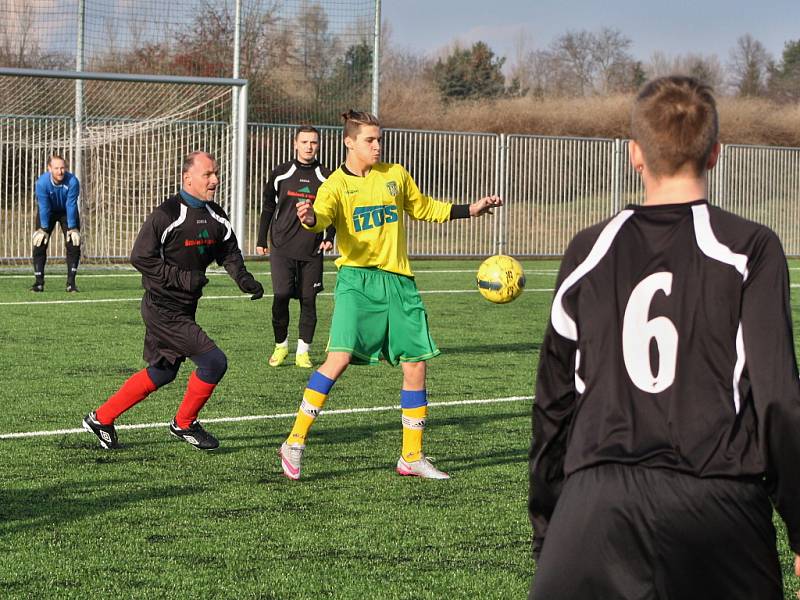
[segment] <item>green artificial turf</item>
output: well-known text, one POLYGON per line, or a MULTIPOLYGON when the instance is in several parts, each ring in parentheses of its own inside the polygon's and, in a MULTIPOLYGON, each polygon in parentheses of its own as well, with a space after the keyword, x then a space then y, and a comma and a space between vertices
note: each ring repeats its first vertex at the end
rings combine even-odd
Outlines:
MULTIPOLYGON (((338 382, 308 441, 301 482, 283 479, 276 451, 290 429, 296 410, 309 373, 290 364, 274 369, 266 364, 273 345, 269 298, 251 303, 224 273, 212 274, 196 319, 227 354, 230 369, 200 416, 221 442, 220 450, 204 454, 168 435, 167 426, 181 400, 191 364, 184 365, 177 379, 119 418, 118 425, 153 424, 151 428, 119 430, 122 451, 106 452, 85 432, 0 439, 0 598, 246 598, 299 600, 307 598, 525 598, 533 571, 527 510, 527 454, 538 351, 548 316, 558 261, 524 261, 528 289, 516 302, 502 306, 489 304, 475 291, 474 274, 479 261, 414 261, 433 336, 443 353, 428 364, 430 410, 424 448, 453 479, 444 482, 402 478, 393 473, 402 440, 398 405, 402 371, 387 365, 350 368, 338 382), (454 404, 466 400, 494 400, 486 403, 454 404), (250 416, 263 418, 234 421, 226 419, 250 416), (371 408, 371 412, 338 412, 371 408)), ((81 267, 78 296, 63 293, 63 265, 52 264, 43 295, 28 292, 33 277, 21 269, 0 270, 0 312, 3 334, 0 349, 0 434, 79 429, 82 417, 112 394, 127 377, 143 367, 140 280, 131 269, 81 267)), ((318 301, 319 323, 311 354, 317 364, 323 361, 333 297, 323 294, 318 301)), ((797 585, 790 573, 792 555, 780 530, 788 599, 797 585)), ((270 293, 268 262, 250 262, 249 266, 270 293)), ((332 292, 335 279, 331 264, 326 262, 325 293, 332 292)), ((297 303, 292 303, 291 341, 296 337, 297 303)))

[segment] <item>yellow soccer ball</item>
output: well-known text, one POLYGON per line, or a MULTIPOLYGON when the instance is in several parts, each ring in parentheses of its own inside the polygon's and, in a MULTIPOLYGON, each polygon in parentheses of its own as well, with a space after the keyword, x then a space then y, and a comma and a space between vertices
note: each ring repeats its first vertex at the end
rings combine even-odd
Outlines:
POLYGON ((482 296, 491 302, 501 304, 510 302, 518 297, 524 289, 526 280, 521 264, 511 256, 503 255, 495 255, 486 259, 480 266, 477 273, 477 283, 478 289, 482 296))

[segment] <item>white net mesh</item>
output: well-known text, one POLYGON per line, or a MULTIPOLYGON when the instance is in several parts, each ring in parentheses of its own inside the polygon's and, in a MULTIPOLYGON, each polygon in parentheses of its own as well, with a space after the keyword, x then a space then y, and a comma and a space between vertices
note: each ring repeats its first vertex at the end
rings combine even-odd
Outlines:
MULTIPOLYGON (((249 120, 260 122, 338 124, 338 114, 348 108, 367 108, 370 104, 375 0, 241 0, 240 77, 251 81, 249 120)), ((83 67, 85 71, 212 77, 234 77, 235 0, 84 0, 83 67)), ((0 66, 71 70, 76 69, 80 0, 10 0, 0 23, 0 66)))
MULTIPOLYGON (((82 121, 81 224, 84 254, 91 258, 123 258, 127 256, 139 227, 152 208, 179 188, 182 159, 187 153, 198 149, 210 152, 217 157, 221 171, 221 183, 216 200, 226 207, 230 204, 232 187, 231 160, 231 88, 226 86, 110 81, 84 81, 84 117, 82 121)), ((48 155, 55 153, 64 156, 69 166, 74 163, 77 134, 75 111, 75 80, 64 79, 0 76, 0 105, 10 114, 0 115, 0 181, 4 192, 0 205, 3 215, 0 231, 5 247, 2 256, 23 260, 30 254, 30 232, 34 226, 36 203, 33 189, 36 177, 44 171, 48 155)), ((64 256, 63 240, 55 234, 50 256, 64 256)))
MULTIPOLYGON (((177 122, 188 121, 230 121, 230 104, 231 88, 217 85, 108 81, 89 80, 83 82, 83 143, 89 146, 105 143, 115 139, 159 129, 177 122)), ((13 117, 73 117, 76 112, 76 84, 74 80, 65 79, 6 76, 0 75, 0 105, 4 114, 13 117)), ((63 147, 72 144, 72 138, 60 139, 55 132, 62 130, 54 124, 50 134, 46 128, 34 136, 18 141, 32 147, 63 147)))
MULTIPOLYGON (((151 75, 240 78, 249 80, 249 122, 339 124, 338 115, 347 108, 364 108, 370 105, 375 0, 238 0, 240 19, 239 65, 234 65, 236 0, 7 0, 0 24, 0 67, 74 71, 80 62, 83 71, 151 75)), ((35 211, 32 183, 45 167, 47 155, 56 151, 73 164, 78 130, 82 149, 81 196, 85 254, 96 257, 126 257, 138 226, 151 207, 177 188, 180 159, 188 151, 201 148, 217 154, 223 177, 218 199, 226 207, 231 198, 231 88, 86 80, 83 84, 83 114, 76 129, 75 80, 0 76, 0 210, 3 259, 21 260, 28 256, 35 211)), ((63 245, 56 235, 50 254, 63 255, 63 245)))

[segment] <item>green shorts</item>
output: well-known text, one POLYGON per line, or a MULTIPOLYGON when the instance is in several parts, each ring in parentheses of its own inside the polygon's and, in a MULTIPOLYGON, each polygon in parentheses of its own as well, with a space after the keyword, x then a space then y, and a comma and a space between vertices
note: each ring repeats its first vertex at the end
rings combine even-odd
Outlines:
POLYGON ((427 320, 427 314, 413 278, 388 272, 375 268, 361 268, 344 266, 339 269, 334 296, 335 301, 327 352, 350 352, 352 364, 374 364, 384 359, 393 365, 403 362, 415 362, 424 361, 440 353, 430 335, 427 320))

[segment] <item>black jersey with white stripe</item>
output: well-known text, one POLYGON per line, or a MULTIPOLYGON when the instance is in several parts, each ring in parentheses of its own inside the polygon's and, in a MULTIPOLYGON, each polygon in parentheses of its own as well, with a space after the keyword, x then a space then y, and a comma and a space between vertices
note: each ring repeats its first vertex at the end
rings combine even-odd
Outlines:
POLYGON ((213 201, 205 202, 199 209, 188 206, 178 194, 167 199, 146 218, 132 249, 131 262, 136 269, 142 273, 142 283, 144 288, 153 295, 174 305, 193 305, 202 295, 202 287, 195 285, 198 277, 192 278, 192 272, 203 272, 214 261, 225 268, 228 273, 237 283, 248 274, 229 219, 224 210, 213 201))
MULTIPOLYGON (((319 247, 324 235, 311 232, 303 228, 296 214, 296 206, 298 202, 315 200, 318 189, 330 174, 330 170, 323 166, 316 160, 311 163, 304 163, 296 159, 277 166, 270 174, 265 189, 257 243, 259 247, 267 247, 267 236, 270 231, 271 252, 299 260, 307 259, 319 254, 319 247)), ((335 231, 332 227, 325 231, 324 240, 333 241, 335 231)))
POLYGON ((578 470, 607 462, 671 469, 701 477, 764 478, 777 509, 787 523, 792 550, 800 552, 800 387, 793 340, 787 264, 780 242, 771 230, 698 200, 687 204, 630 206, 612 218, 580 232, 570 243, 561 265, 549 323, 541 350, 535 400, 530 467, 530 514, 537 538, 542 538, 565 477, 578 470))

